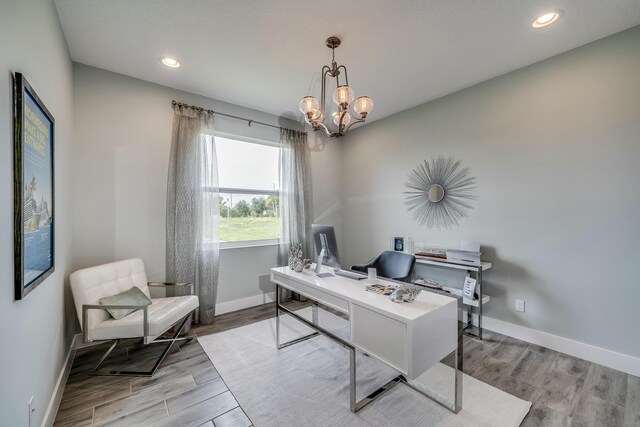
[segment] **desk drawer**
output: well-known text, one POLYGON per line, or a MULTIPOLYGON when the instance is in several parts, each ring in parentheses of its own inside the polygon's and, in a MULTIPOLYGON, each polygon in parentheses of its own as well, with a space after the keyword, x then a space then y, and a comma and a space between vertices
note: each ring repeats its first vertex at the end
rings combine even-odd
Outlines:
POLYGON ((285 277, 272 275, 272 280, 278 283, 282 286, 299 294, 308 298, 319 302, 345 314, 349 314, 349 305, 348 301, 341 299, 323 291, 285 277))

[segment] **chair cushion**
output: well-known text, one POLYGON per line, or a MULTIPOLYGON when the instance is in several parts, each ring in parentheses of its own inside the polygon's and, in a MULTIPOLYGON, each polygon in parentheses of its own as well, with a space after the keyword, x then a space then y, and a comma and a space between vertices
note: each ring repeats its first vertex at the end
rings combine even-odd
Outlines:
MULTIPOLYGON (((190 295, 185 296, 151 299, 152 303, 148 307, 149 329, 149 334, 152 338, 163 334, 174 324, 199 306, 198 296, 190 295)), ((104 340, 122 338, 135 338, 144 336, 143 325, 143 310, 138 310, 118 320, 110 318, 101 322, 90 330, 89 334, 89 338, 93 340, 104 340)))
MULTIPOLYGON (((144 294, 140 289, 134 286, 131 289, 109 297, 104 297, 99 299, 99 303, 102 305, 137 305, 146 306, 152 303, 151 299, 144 294)), ((137 310, 134 309, 123 309, 105 308, 114 319, 118 320, 137 310)))

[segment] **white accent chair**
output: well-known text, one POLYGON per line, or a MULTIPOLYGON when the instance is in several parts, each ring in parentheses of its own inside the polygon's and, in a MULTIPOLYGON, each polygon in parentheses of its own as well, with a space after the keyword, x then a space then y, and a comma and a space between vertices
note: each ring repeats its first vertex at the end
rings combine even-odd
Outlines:
POLYGON ((152 376, 177 340, 193 338, 178 338, 190 316, 199 307, 199 299, 193 292, 193 285, 188 283, 148 283, 143 262, 139 259, 130 259, 79 270, 71 274, 70 281, 76 309, 83 333, 84 342, 110 340, 114 341, 92 372, 98 375, 152 376), (121 340, 131 338, 143 338, 144 344, 169 342, 162 354, 150 371, 100 371, 100 366, 121 340), (149 305, 109 306, 99 304, 99 299, 126 291, 136 286, 153 302, 149 305), (170 286, 191 286, 191 295, 150 299, 149 286, 165 287, 170 286), (135 309, 135 311, 118 320, 111 317, 105 308, 124 308, 135 309), (162 339, 158 337, 162 335, 180 321, 172 338, 162 339))

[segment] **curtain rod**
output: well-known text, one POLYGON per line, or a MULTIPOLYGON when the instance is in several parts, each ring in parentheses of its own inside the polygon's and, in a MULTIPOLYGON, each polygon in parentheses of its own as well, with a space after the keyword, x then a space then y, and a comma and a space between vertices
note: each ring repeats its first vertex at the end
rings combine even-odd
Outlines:
POLYGON ((199 111, 205 111, 211 114, 222 116, 245 121, 247 122, 249 127, 253 123, 282 130, 286 130, 299 132, 303 134, 307 135, 307 132, 303 132, 288 128, 278 126, 263 122, 229 114, 219 112, 212 110, 190 105, 173 100, 172 101, 172 105, 187 108, 193 109, 199 111))

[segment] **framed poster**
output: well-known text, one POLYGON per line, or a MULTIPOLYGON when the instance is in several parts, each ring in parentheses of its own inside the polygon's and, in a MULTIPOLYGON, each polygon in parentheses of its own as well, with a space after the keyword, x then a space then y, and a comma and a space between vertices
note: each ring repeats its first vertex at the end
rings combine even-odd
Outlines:
POLYGON ((55 265, 54 244, 54 118, 21 73, 15 73, 14 80, 14 222, 14 250, 15 300, 22 299, 53 273, 55 265))

